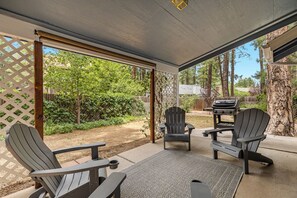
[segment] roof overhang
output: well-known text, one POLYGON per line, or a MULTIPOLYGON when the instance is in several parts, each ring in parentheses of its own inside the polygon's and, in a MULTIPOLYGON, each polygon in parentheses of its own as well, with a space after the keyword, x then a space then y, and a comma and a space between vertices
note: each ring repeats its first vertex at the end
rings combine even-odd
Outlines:
MULTIPOLYGON (((278 37, 274 39, 269 42, 264 46, 263 47, 265 59, 270 63, 274 63, 287 56, 297 51, 297 26, 296 26, 291 29, 278 37)), ((288 63, 282 63, 285 64, 294 64, 296 65, 297 63, 294 63, 290 62, 288 63)))
POLYGON ((6 15, 49 30, 53 33, 61 34, 78 39, 87 43, 106 47, 122 53, 152 61, 183 70, 219 54, 250 41, 256 38, 297 20, 297 0, 261 0, 245 1, 247 0, 225 1, 210 0, 206 1, 189 1, 189 5, 182 11, 177 10, 169 0, 158 0, 154 1, 140 0, 119 1, 115 0, 101 1, 55 0, 47 0, 41 1, 33 0, 0 1, 0 14, 6 15))

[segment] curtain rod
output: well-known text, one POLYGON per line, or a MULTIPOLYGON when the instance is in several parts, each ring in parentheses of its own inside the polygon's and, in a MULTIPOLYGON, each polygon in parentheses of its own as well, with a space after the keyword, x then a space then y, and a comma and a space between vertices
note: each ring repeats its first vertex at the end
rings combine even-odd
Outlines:
POLYGON ((157 65, 154 63, 150 62, 136 58, 129 56, 121 54, 107 50, 97 47, 87 44, 81 42, 66 38, 53 34, 39 30, 35 30, 35 34, 41 39, 43 39, 60 43, 83 49, 92 51, 103 55, 104 56, 108 56, 108 59, 112 60, 113 57, 117 60, 125 62, 127 61, 130 62, 134 62, 134 63, 139 65, 155 67, 157 65))

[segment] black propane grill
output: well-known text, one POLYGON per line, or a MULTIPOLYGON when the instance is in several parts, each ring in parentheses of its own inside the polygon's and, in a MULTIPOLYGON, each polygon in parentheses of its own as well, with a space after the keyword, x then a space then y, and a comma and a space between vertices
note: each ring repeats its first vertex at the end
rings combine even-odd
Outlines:
POLYGON ((214 101, 212 106, 213 110, 214 124, 214 128, 221 128, 232 127, 234 124, 235 119, 236 121, 236 116, 239 111, 239 103, 237 99, 219 99, 221 100, 216 100, 214 101), (233 122, 227 121, 222 121, 222 115, 229 115, 233 116, 233 122))

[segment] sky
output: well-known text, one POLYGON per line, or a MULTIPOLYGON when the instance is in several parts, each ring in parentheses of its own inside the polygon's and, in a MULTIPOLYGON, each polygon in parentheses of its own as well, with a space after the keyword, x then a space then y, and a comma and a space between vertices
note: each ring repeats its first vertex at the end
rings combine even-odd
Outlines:
POLYGON ((251 43, 253 42, 250 42, 243 45, 245 49, 245 50, 249 55, 249 56, 238 58, 236 59, 235 70, 235 74, 240 75, 238 76, 242 75, 244 79, 245 78, 250 77, 256 73, 256 71, 259 71, 260 69, 259 63, 257 63, 258 56, 258 50, 254 50, 254 48, 251 43))

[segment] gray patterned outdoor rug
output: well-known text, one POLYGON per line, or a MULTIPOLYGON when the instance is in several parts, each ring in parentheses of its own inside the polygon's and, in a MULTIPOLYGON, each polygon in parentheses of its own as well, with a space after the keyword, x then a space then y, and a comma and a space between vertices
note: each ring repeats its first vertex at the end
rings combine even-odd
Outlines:
POLYGON ((126 179, 122 185, 121 190, 121 197, 126 198, 186 198, 191 197, 190 184, 193 179, 199 180, 205 183, 210 187, 213 197, 222 198, 228 198, 233 197, 242 176, 242 168, 220 160, 214 160, 194 153, 181 151, 172 151, 164 150, 124 170, 127 175, 126 179))

